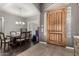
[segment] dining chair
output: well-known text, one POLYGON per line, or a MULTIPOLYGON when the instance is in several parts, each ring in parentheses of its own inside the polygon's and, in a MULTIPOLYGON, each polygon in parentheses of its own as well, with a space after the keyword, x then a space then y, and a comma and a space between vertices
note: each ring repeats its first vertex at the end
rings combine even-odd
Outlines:
POLYGON ((16 36, 16 32, 15 31, 11 31, 10 34, 11 38, 12 37, 16 36))
POLYGON ((25 42, 26 36, 26 32, 21 32, 20 37, 21 38, 17 38, 16 41, 17 42, 21 43, 20 44, 21 47, 23 41, 24 44, 25 42))
MULTIPOLYGON (((17 32, 15 31, 11 31, 10 34, 12 44, 13 42, 12 47, 14 47, 15 49, 17 42, 16 44, 16 40, 17 32)), ((18 34, 19 34, 19 33, 18 32, 18 34)))
POLYGON ((31 31, 27 31, 26 34, 26 41, 31 41, 31 31))
POLYGON ((29 41, 30 43, 31 41, 31 31, 27 31, 27 29, 25 28, 21 28, 20 32, 21 30, 21 40, 23 38, 25 43, 29 41))
POLYGON ((26 28, 22 28, 21 27, 20 32, 27 32, 27 29, 26 28))
POLYGON ((5 45, 9 45, 8 46, 8 50, 10 46, 10 37, 7 37, 6 35, 6 38, 3 32, 0 32, 0 42, 1 48, 1 52, 4 51, 5 51, 5 49, 7 46, 5 45))
POLYGON ((20 36, 21 32, 16 32, 16 36, 20 36))

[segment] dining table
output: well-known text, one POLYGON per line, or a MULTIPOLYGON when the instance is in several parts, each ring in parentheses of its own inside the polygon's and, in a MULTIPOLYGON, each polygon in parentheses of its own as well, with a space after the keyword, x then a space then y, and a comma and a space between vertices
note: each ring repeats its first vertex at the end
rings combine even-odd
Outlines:
POLYGON ((14 46, 16 45, 17 41, 15 40, 20 39, 20 35, 10 36, 12 35, 6 35, 8 38, 9 36, 11 43, 12 41, 11 45, 14 46))

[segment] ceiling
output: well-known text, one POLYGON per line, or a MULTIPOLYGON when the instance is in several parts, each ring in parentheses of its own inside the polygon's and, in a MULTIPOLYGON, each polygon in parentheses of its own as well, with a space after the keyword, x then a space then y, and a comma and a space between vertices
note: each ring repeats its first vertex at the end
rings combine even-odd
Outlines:
POLYGON ((51 4, 48 8, 45 9, 46 11, 58 9, 65 7, 66 7, 70 4, 68 3, 55 3, 51 4))
POLYGON ((35 4, 29 3, 0 3, 0 10, 2 10, 11 14, 17 15, 25 17, 31 17, 29 16, 39 15, 40 13, 40 12, 36 6, 35 4))

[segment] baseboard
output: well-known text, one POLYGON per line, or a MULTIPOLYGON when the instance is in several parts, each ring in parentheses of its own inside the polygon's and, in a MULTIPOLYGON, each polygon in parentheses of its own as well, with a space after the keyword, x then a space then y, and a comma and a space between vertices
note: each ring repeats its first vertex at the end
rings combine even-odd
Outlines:
POLYGON ((69 46, 65 47, 68 49, 75 49, 72 47, 67 47, 69 46))
POLYGON ((47 44, 47 42, 44 42, 40 41, 39 43, 47 44))
MULTIPOLYGON (((66 46, 67 49, 75 49, 72 47, 66 46)), ((47 44, 47 42, 44 42, 40 41, 39 43, 47 44)))

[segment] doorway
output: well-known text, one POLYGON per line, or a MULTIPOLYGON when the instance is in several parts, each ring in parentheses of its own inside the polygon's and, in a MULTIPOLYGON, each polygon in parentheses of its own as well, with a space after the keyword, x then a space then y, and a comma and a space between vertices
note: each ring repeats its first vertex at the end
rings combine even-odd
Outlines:
POLYGON ((47 11, 47 43, 49 43, 57 45, 64 46, 65 48, 66 44, 66 34, 65 30, 66 26, 65 28, 66 22, 66 8, 67 7, 53 10, 47 11))
POLYGON ((0 17, 0 32, 4 32, 4 17, 0 17))
POLYGON ((0 32, 2 32, 2 19, 0 17, 0 32))

